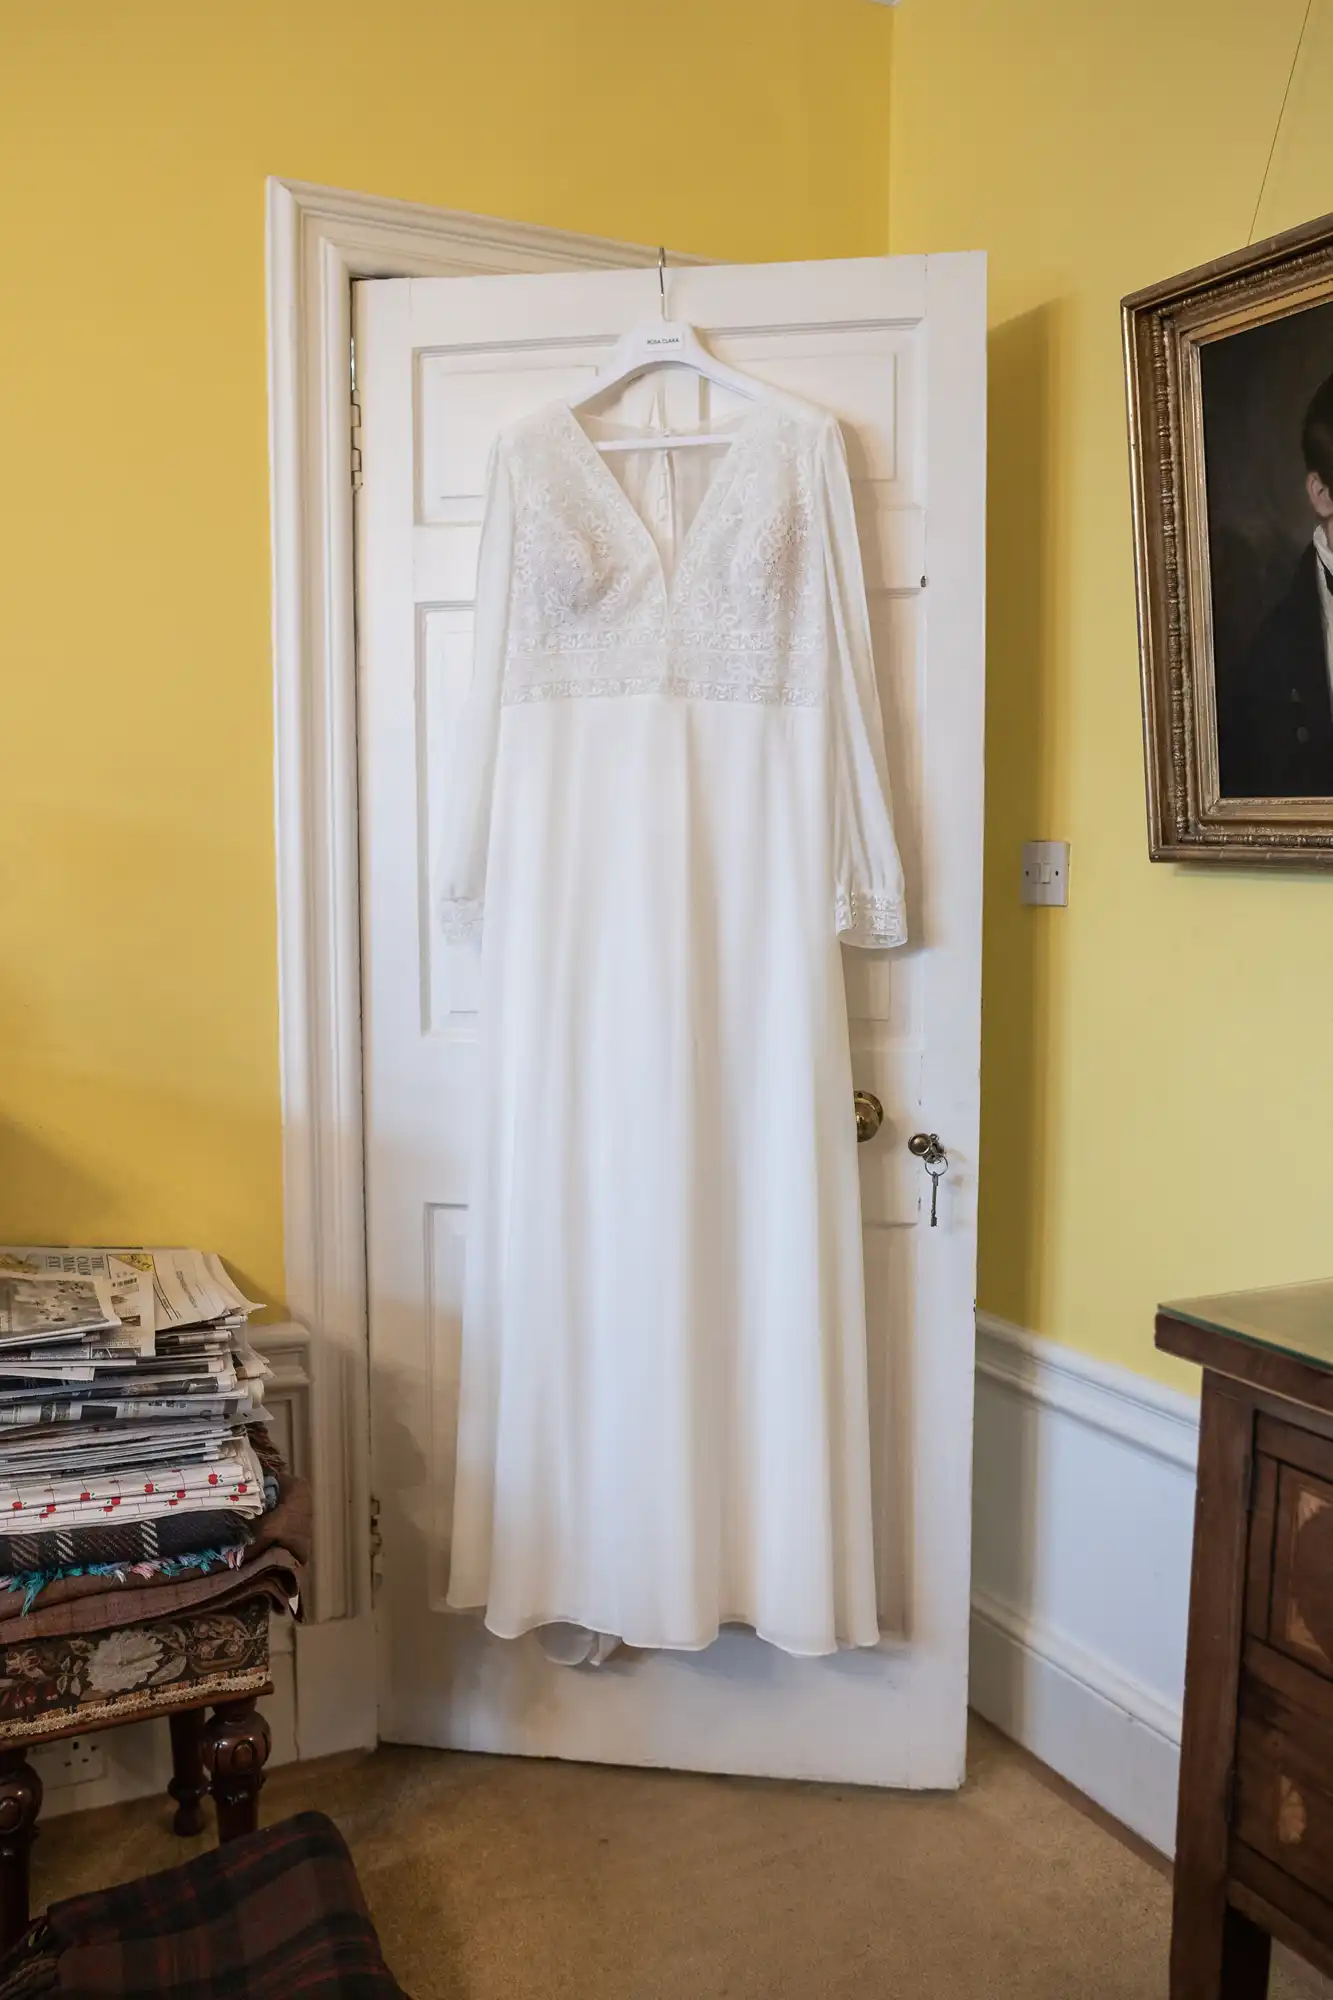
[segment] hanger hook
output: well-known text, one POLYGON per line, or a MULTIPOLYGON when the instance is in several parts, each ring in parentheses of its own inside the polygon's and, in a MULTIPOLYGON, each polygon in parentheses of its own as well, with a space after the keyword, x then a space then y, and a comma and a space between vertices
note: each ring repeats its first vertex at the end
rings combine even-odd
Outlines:
POLYGON ((667 318, 667 311, 665 287, 665 246, 659 246, 658 261, 659 294, 661 319, 665 322, 667 318))

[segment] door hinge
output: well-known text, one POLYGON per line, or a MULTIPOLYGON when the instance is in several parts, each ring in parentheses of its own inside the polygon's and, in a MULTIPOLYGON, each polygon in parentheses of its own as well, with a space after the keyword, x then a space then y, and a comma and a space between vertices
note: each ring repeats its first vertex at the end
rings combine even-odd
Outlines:
POLYGON ((369 1502, 369 1550, 372 1590, 377 1587, 382 1578, 382 1564, 383 1542, 381 1527, 381 1504, 378 1497, 371 1495, 369 1502))
POLYGON ((359 404, 354 397, 350 403, 350 461, 351 487, 353 492, 359 491, 363 485, 362 472, 361 433, 362 413, 359 404))

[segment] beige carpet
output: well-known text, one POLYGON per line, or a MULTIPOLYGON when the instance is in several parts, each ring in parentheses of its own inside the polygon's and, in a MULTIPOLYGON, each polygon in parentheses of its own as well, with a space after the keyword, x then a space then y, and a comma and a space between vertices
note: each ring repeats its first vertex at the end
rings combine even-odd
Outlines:
MULTIPOLYGON (((262 1798, 266 1822, 310 1806, 333 1815, 349 1840, 393 1971, 418 2000, 808 2000, 1165 2000, 1170 1885, 1155 1860, 1117 1838, 1026 1758, 984 1727, 977 1728, 967 1789, 958 1797, 906 1795, 394 1749, 274 1772, 262 1798)), ((165 1803, 152 1800, 49 1822, 34 1855, 35 1903, 168 1865, 207 1844, 174 1840, 165 1803)), ((1275 2000, 1327 1990, 1287 1959, 1272 1982, 1275 2000)))

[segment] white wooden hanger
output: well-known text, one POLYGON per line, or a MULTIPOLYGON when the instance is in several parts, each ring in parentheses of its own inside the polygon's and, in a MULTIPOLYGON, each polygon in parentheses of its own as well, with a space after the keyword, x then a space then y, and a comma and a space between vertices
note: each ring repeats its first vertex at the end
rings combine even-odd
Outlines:
MULTIPOLYGON (((666 365, 688 367, 708 382, 755 402, 776 401, 774 393, 765 385, 713 356, 703 345, 692 325, 667 319, 665 281, 665 249, 660 248, 658 263, 660 319, 630 330, 620 339, 603 369, 599 371, 585 392, 568 404, 575 413, 655 367, 666 365)), ((734 433, 662 433, 593 442, 602 453, 636 450, 658 450, 734 443, 734 433)))

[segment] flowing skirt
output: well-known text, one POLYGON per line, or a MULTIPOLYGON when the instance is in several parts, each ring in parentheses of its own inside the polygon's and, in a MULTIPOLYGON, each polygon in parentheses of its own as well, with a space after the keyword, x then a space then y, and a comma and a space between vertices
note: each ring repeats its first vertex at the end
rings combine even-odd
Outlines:
POLYGON ((846 1007, 832 887, 828 749, 821 710, 649 695, 515 704, 503 710, 489 849, 482 954, 481 1074, 468 1243, 449 1603, 485 1609, 488 1629, 505 1638, 562 1620, 647 1648, 703 1649, 731 1622, 796 1655, 876 1643, 861 1227, 846 1007))

